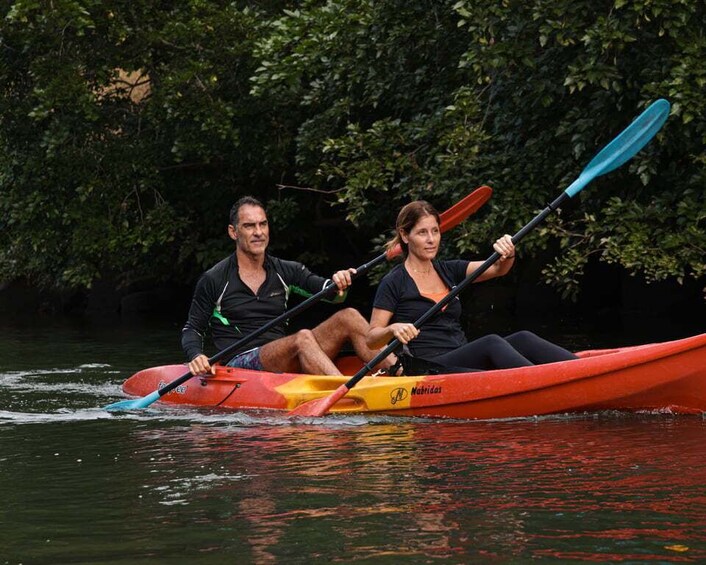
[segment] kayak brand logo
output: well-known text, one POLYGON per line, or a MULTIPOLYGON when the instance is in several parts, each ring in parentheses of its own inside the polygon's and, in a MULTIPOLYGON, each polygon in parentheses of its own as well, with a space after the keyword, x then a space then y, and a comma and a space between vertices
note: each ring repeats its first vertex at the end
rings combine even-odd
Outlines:
POLYGON ((400 387, 392 390, 390 394, 391 404, 394 405, 406 399, 411 394, 412 396, 436 394, 442 394, 442 386, 427 385, 425 386, 413 386, 409 392, 406 388, 400 387))
POLYGON ((405 400, 408 396, 408 391, 404 388, 397 388, 392 390, 390 394, 391 404, 394 405, 398 402, 405 400))
MULTIPOLYGON (((173 391, 170 392, 175 392, 179 394, 185 394, 188 388, 188 385, 179 385, 181 386, 177 386, 173 391)), ((160 390, 169 384, 163 381, 160 381, 158 385, 158 389, 160 390)))
POLYGON ((414 395, 440 394, 442 391, 442 386, 414 386, 411 390, 411 394, 414 395))

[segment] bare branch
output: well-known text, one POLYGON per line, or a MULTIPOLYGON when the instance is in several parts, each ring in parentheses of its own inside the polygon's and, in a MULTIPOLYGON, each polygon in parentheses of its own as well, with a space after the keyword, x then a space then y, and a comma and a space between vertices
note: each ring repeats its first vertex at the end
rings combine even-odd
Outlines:
POLYGON ((280 190, 290 189, 295 190, 305 191, 326 194, 334 194, 340 192, 344 190, 344 188, 341 188, 327 191, 327 190, 318 189, 311 187, 302 187, 298 186, 290 185, 277 184, 276 187, 280 190))

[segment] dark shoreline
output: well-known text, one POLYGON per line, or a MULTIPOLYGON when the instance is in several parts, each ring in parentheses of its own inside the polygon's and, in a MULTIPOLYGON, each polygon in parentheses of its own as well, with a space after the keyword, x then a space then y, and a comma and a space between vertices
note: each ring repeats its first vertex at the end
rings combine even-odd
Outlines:
MULTIPOLYGON (((637 278, 621 275, 616 268, 617 276, 587 276, 577 301, 562 300, 558 293, 543 283, 529 282, 526 271, 520 271, 513 277, 473 286, 463 297, 466 331, 469 338, 488 333, 510 333, 519 329, 530 329, 549 338, 561 337, 575 341, 566 345, 578 348, 625 345, 678 338, 706 332, 706 303, 701 285, 693 279, 680 286, 675 280, 649 284, 637 278)), ((65 293, 37 289, 17 281, 0 287, 0 318, 6 327, 42 324, 53 325, 65 322, 91 326, 136 324, 178 331, 186 318, 193 288, 187 285, 157 285, 131 289, 117 289, 106 282, 97 285, 91 291, 65 293)), ((290 322, 291 330, 313 326, 341 306, 320 303, 290 322)), ((375 286, 359 285, 351 290, 346 304, 356 308, 368 317, 375 286)))

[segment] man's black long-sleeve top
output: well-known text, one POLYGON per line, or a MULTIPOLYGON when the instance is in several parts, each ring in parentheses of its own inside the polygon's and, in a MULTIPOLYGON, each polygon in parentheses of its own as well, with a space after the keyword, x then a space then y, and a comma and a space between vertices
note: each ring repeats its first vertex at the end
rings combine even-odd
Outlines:
MULTIPOLYGON (((309 296, 321 291, 330 280, 311 273, 303 264, 266 255, 264 265, 267 277, 256 294, 240 279, 236 254, 233 253, 203 274, 197 283, 187 321, 182 331, 182 346, 189 361, 203 352, 205 334, 210 330, 215 347, 220 351, 231 345, 235 341, 244 337, 285 312, 291 292, 309 296)), ((239 350, 233 351, 231 358, 245 350, 260 346, 285 336, 285 329, 283 324, 271 329, 239 350)))

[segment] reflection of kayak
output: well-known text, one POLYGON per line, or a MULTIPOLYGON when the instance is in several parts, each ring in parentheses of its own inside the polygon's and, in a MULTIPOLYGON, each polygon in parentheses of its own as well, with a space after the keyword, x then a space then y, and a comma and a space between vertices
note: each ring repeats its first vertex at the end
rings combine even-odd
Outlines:
MULTIPOLYGON (((332 407, 331 412, 369 412, 393 415, 462 418, 466 419, 513 417, 556 413, 604 410, 668 410, 675 413, 706 413, 706 333, 694 337, 668 342, 613 349, 578 352, 580 359, 532 367, 472 373, 411 377, 364 377, 348 394, 332 407)), ((162 402, 234 409, 294 409, 303 402, 328 396, 349 378, 271 373, 219 367, 215 376, 204 378, 196 377, 161 398, 162 402)), ((124 382, 123 389, 129 395, 144 396, 185 373, 185 365, 169 365, 142 370, 124 382)), ((352 374, 359 366, 349 368, 352 374)))

